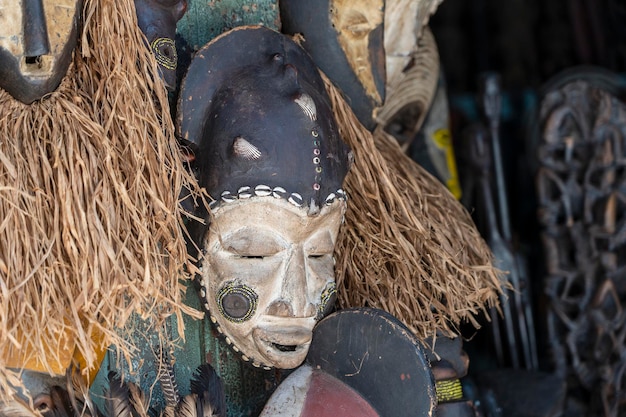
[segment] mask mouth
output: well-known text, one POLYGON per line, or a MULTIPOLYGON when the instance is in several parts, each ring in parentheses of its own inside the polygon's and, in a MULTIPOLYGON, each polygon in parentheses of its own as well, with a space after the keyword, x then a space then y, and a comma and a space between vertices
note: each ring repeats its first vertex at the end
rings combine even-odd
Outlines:
POLYGON ((255 329, 254 334, 256 339, 263 342, 266 345, 281 352, 293 352, 298 350, 302 346, 309 346, 312 338, 312 329, 300 326, 286 326, 279 328, 272 328, 262 327, 255 329))
POLYGON ((273 367, 285 369, 291 369, 300 365, 304 360, 308 352, 312 338, 312 329, 308 327, 298 326, 284 326, 280 328, 273 327, 262 327, 254 330, 254 336, 255 342, 260 352, 264 357, 264 362, 273 367))
POLYGON ((289 356, 299 356, 307 353, 310 345, 310 343, 300 344, 283 344, 272 342, 268 340, 260 340, 265 346, 264 352, 269 353, 274 356, 278 357, 289 356))
POLYGON ((284 345, 276 343, 271 343, 273 348, 282 352, 295 352, 298 347, 298 345, 284 345))

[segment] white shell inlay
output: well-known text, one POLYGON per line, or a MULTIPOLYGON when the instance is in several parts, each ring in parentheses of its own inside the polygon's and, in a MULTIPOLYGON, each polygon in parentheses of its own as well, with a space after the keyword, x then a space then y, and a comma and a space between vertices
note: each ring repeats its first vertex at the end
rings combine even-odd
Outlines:
POLYGON ((286 193, 286 191, 284 188, 280 187, 275 187, 272 191, 272 193, 273 197, 278 198, 283 198, 286 193))
POLYGON ((245 139, 241 137, 237 137, 233 144, 233 151, 235 155, 242 158, 246 160, 256 160, 260 158, 262 154, 260 150, 245 139))
MULTIPOLYGON (((277 199, 284 198, 297 207, 301 207, 305 204, 302 195, 298 193, 292 193, 288 194, 284 188, 279 186, 272 188, 265 185, 257 185, 253 191, 252 187, 246 186, 240 187, 235 195, 228 190, 221 193, 221 201, 227 203, 234 202, 240 199, 245 199, 250 198, 253 196, 272 196, 277 199)), ((347 196, 344 190, 339 189, 333 193, 331 193, 324 199, 325 205, 330 205, 337 199, 347 201, 347 196)), ((209 208, 213 209, 218 206, 219 201, 212 201, 209 208)), ((312 200, 312 204, 317 209, 312 212, 317 212, 319 208, 312 200)))
POLYGON ((259 185, 255 187, 255 194, 258 196, 268 196, 272 194, 272 190, 269 186, 265 185, 259 185))
POLYGON ((294 100, 300 107, 305 114, 309 117, 311 121, 317 120, 316 106, 311 96, 307 94, 302 94, 294 100))
POLYGON ((251 189, 249 186, 245 186, 238 189, 238 197, 241 199, 250 198, 252 195, 251 189))
POLYGON ((303 203, 303 199, 301 195, 298 193, 293 193, 289 196, 288 200, 289 202, 298 207, 301 207, 303 203))
POLYGON ((312 122, 317 120, 317 108, 315 107, 315 103, 310 95, 306 94, 301 94, 295 101, 296 103, 309 118, 312 122))

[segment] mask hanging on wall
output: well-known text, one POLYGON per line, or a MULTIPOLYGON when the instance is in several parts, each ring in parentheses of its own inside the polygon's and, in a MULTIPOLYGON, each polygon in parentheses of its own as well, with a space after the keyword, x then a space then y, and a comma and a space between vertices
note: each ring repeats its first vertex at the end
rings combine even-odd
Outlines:
POLYGON ((283 32, 289 34, 302 34, 304 38, 302 45, 310 53, 317 65, 344 94, 351 108, 363 126, 372 132, 378 125, 393 135, 406 150, 423 123, 434 96, 437 85, 439 72, 439 58, 435 41, 426 24, 442 0, 325 0, 317 2, 302 2, 295 0, 282 0, 280 9, 283 32))
POLYGON ((345 195, 341 188, 349 167, 350 152, 339 136, 326 91, 315 66, 305 52, 289 38, 263 27, 244 27, 222 35, 197 52, 183 82, 178 109, 179 134, 195 148, 195 161, 198 179, 214 200, 210 205, 210 213, 195 213, 208 221, 208 229, 197 224, 190 227, 195 243, 202 249, 200 294, 213 322, 234 350, 256 367, 289 369, 300 365, 308 351, 314 325, 333 304, 335 291, 333 250, 345 209, 345 195))
POLYGON ((82 7, 75 1, 0 1, 0 37, 3 53, 0 57, 0 190, 0 218, 4 219, 0 232, 0 279, 11 291, 0 297, 0 401, 11 398, 17 389, 37 390, 23 378, 23 370, 33 371, 31 380, 37 380, 36 372, 62 376, 75 359, 82 360, 83 375, 97 371, 106 347, 114 345, 127 356, 136 349, 123 330, 133 312, 154 323, 157 334, 171 313, 182 317, 182 304, 179 283, 187 277, 188 256, 180 223, 177 190, 194 185, 182 162, 168 111, 167 95, 136 19, 134 0, 86 1, 82 7), (42 65, 36 77, 26 78, 18 65, 29 64, 27 57, 42 65), (83 17, 74 48, 69 40, 79 17, 83 17), (67 51, 67 67, 60 71, 59 51, 67 51), (24 39, 28 28, 42 29, 34 39, 24 39), (18 99, 16 91, 14 86, 28 86, 28 93, 18 99), (26 45, 47 46, 40 49, 26 45))
POLYGON ((385 82, 386 78, 384 45, 383 47, 384 0, 361 0, 357 1, 337 0, 326 0, 306 3, 290 0, 283 0, 280 5, 281 19, 283 26, 282 31, 289 34, 301 33, 306 41, 302 44, 320 68, 346 95, 355 114, 363 125, 371 131, 375 126, 374 112, 385 102, 385 82))
POLYGON ((187 10, 187 0, 135 0, 135 5, 139 27, 145 35, 158 64, 160 71, 162 77, 168 90, 174 90, 176 83, 176 71, 178 59, 175 42, 176 26, 177 22, 182 18, 187 10))
POLYGON ((77 42, 78 25, 82 4, 81 0, 22 0, 6 3, 0 11, 0 88, 5 90, 16 99, 24 103, 29 104, 56 90, 67 71, 72 60, 72 54, 77 42))

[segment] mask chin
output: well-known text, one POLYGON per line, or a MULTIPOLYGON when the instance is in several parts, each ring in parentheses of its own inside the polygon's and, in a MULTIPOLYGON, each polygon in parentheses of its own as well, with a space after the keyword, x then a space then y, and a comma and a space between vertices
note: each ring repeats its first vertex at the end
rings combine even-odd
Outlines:
POLYGON ((22 103, 29 104, 56 90, 68 71, 77 42, 78 22, 83 2, 75 0, 21 0, 9 7, 5 7, 0 18, 0 87, 22 103))
POLYGON ((313 326, 307 327, 295 327, 287 325, 281 328, 273 330, 258 328, 253 332, 253 338, 257 348, 264 359, 282 369, 293 369, 300 365, 305 359, 309 349, 312 338, 312 332, 313 326))
MULTIPOLYGON (((272 302, 269 307, 264 309, 264 314, 259 314, 252 308, 232 309, 233 302, 226 308, 222 305, 222 300, 228 297, 239 297, 244 292, 241 285, 233 286, 228 282, 218 293, 213 302, 210 293, 205 300, 205 307, 211 311, 219 311, 216 315, 210 314, 211 320, 228 345, 241 355, 242 359, 256 367, 287 369, 292 369, 300 365, 306 357, 312 338, 312 331, 319 317, 315 312, 315 305, 305 313, 305 317, 289 317, 271 314, 276 304, 285 304, 281 301, 272 302), (236 318, 229 313, 241 311, 236 318), (230 292, 228 296, 222 297, 224 292, 230 292)), ((267 294, 261 291, 261 305, 266 305, 267 294)), ((206 294, 206 289, 200 292, 206 294)))
POLYGON ((283 323, 275 322, 269 325, 235 326, 222 317, 212 315, 209 311, 210 320, 224 340, 234 351, 240 355, 241 359, 255 367, 269 370, 273 368, 284 369, 292 369, 297 367, 306 359, 312 338, 312 333, 316 320, 312 318, 308 319, 285 319, 283 323))

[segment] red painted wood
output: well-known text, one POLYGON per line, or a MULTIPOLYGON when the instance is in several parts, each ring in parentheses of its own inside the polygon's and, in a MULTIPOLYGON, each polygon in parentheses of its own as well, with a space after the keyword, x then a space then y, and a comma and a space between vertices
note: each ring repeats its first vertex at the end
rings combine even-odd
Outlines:
POLYGON ((303 417, 378 417, 379 415, 368 402, 363 399, 358 393, 339 380, 320 370, 314 370, 310 383, 305 402, 303 411, 301 415, 303 417))

